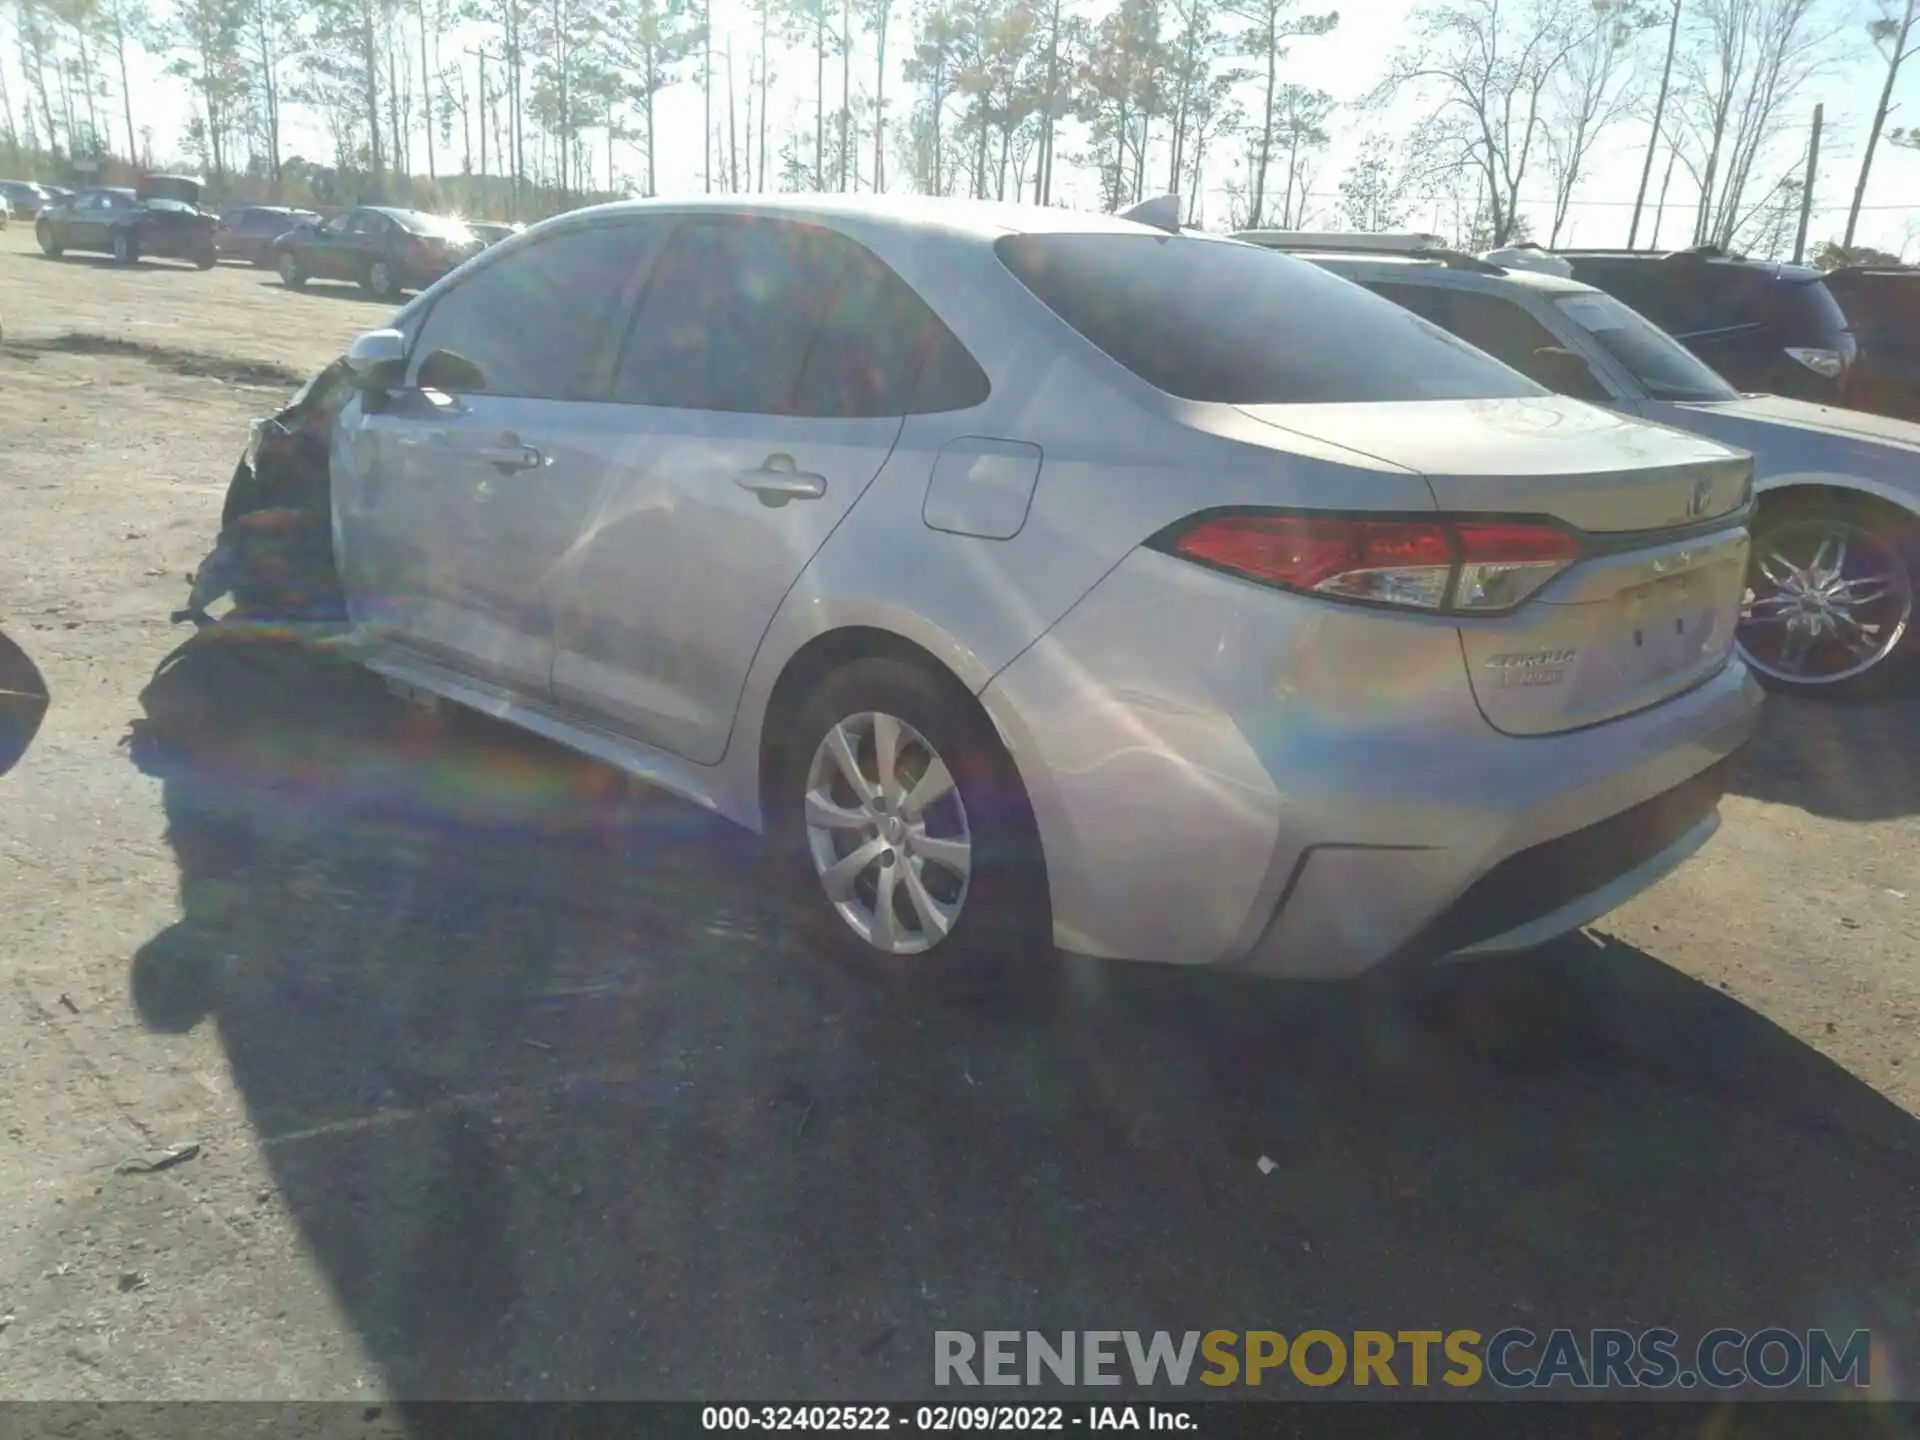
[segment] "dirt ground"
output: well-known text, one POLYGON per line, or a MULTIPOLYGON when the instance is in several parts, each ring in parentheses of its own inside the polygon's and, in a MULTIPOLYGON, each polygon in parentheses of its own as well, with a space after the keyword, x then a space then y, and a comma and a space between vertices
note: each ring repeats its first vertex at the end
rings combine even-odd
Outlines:
POLYGON ((908 1397, 929 1393, 934 1330, 1674 1326, 1871 1328, 1878 1390, 1920 1394, 1920 702, 1845 707, 1775 701, 1722 833, 1696 861, 1587 935, 1454 979, 1440 1020, 1358 1006, 1343 992, 1092 963, 992 1013, 935 1007, 816 964, 756 901, 750 844, 672 801, 612 798, 595 768, 475 725, 423 740, 375 686, 318 665, 200 645, 155 676, 188 632, 167 622, 211 537, 245 424, 386 312, 347 288, 289 294, 265 271, 42 260, 21 226, 0 240, 0 623, 44 668, 55 702, 37 744, 0 797, 0 1398, 908 1397), (156 1173, 120 1173, 129 1156, 189 1143, 198 1153, 156 1173))

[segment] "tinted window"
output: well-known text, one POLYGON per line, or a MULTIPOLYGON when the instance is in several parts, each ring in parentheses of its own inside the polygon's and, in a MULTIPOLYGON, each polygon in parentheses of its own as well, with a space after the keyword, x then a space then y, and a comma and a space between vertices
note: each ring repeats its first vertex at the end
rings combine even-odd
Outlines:
POLYGON ((1769 316, 1783 345, 1836 349, 1847 349, 1846 333, 1850 328, 1848 319, 1826 284, 1822 281, 1781 278, 1768 285, 1769 316))
MULTIPOLYGON (((657 266, 627 342, 614 392, 617 400, 654 406, 768 414, 790 414, 810 346, 829 310, 848 259, 848 247, 829 232, 809 225, 737 221, 691 222, 678 229, 657 266)), ((846 379, 831 363, 822 365, 815 392, 827 393, 846 379)))
POLYGON ((1535 395, 1541 389, 1392 303, 1308 263, 1249 246, 1188 237, 1081 233, 1008 236, 995 244, 1003 263, 1056 315, 1132 373, 1166 393, 1190 400, 1242 404, 1427 400, 1535 395))
POLYGON ((485 380, 477 393, 549 399, 599 399, 611 317, 623 311, 625 298, 633 293, 657 243, 655 226, 631 223, 565 231, 478 270, 434 301, 413 351, 415 365, 434 350, 447 350, 477 364, 485 380))
POLYGON ((1410 309, 1518 371, 1535 378, 1535 351, 1544 348, 1561 348, 1561 342, 1520 305, 1502 297, 1448 287, 1369 283, 1368 288, 1410 309))
POLYGON ((1722 401, 1737 398, 1737 392, 1672 337, 1609 295, 1594 292, 1563 295, 1554 300, 1557 308, 1588 334, 1655 398, 1678 401, 1722 401))
POLYGON ((953 334, 897 274, 861 246, 835 237, 827 242, 849 252, 832 300, 809 346, 794 390, 791 411, 797 415, 854 417, 920 413, 967 408, 983 403, 990 389, 985 374, 953 334))

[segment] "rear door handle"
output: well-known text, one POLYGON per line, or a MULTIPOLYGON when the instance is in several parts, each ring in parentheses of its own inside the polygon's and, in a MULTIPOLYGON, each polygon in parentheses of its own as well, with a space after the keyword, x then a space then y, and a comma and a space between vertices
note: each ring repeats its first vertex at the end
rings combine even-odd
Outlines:
POLYGON ((480 459, 504 472, 517 472, 535 468, 543 464, 543 456, 539 450, 529 445, 516 443, 504 438, 500 442, 481 447, 478 452, 480 459))
POLYGON ((795 499, 817 499, 824 495, 827 487, 825 477, 816 473, 798 470, 791 456, 776 454, 768 457, 759 468, 742 472, 734 476, 734 483, 741 488, 756 494, 764 505, 777 508, 795 499))

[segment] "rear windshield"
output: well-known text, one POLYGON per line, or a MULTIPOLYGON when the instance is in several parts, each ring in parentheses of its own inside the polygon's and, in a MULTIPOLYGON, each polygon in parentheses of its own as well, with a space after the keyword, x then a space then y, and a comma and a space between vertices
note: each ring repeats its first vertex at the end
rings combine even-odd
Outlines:
POLYGON ((1772 287, 1775 316, 1785 344, 1850 351, 1854 345, 1848 318, 1824 281, 1784 278, 1772 287))
POLYGON ((463 220, 412 211, 390 212, 406 230, 418 235, 458 241, 466 241, 472 238, 472 232, 463 220))
POLYGON ((1531 381, 1400 307, 1310 264, 1248 245, 1176 236, 1070 233, 1007 236, 995 243, 1001 262, 1063 321, 1142 380, 1181 399, 1230 404, 1336 403, 1534 396, 1547 393, 1531 381))

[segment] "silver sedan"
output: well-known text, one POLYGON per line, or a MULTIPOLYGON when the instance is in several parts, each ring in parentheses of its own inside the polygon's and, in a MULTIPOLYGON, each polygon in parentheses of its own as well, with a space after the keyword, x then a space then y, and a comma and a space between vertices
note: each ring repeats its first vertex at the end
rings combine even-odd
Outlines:
POLYGON ((613 204, 552 219, 489 249, 353 347, 361 391, 336 424, 331 461, 336 555, 365 660, 403 690, 487 710, 763 831, 802 901, 795 917, 858 954, 941 967, 1064 950, 1307 977, 1526 948, 1597 917, 1683 861, 1713 832, 1730 758, 1752 732, 1760 693, 1732 649, 1748 552, 1752 465, 1741 451, 1559 397, 1344 279, 1237 244, 1060 210, 850 196, 613 204))

